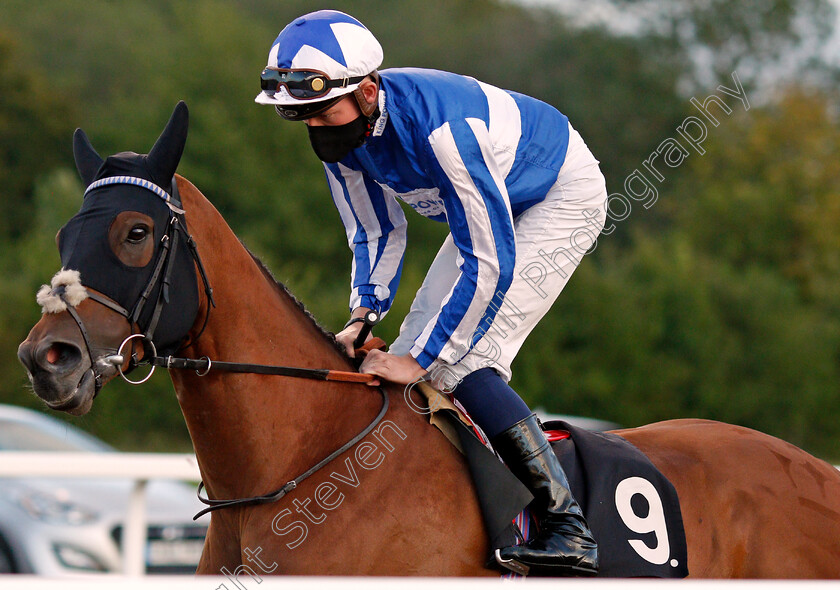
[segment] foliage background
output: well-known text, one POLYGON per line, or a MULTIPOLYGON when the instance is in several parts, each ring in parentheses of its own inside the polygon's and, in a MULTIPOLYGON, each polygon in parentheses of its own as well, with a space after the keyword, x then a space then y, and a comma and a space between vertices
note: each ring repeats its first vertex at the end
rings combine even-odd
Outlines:
MULTIPOLYGON (((624 192, 624 181, 696 110, 688 100, 718 93, 733 110, 708 132, 703 155, 693 151, 678 168, 664 168, 652 208, 633 200, 633 212, 589 254, 550 314, 540 324, 514 366, 514 386, 530 404, 555 412, 593 416, 631 426, 667 418, 702 417, 737 423, 772 433, 831 460, 840 460, 840 281, 840 133, 837 66, 829 49, 837 14, 825 0, 690 1, 614 0, 558 2, 563 10, 496 0, 336 0, 330 4, 361 19, 385 47, 385 67, 410 65, 455 71, 541 98, 565 112, 601 161, 611 191, 624 192), (733 88, 731 72, 736 70, 750 100, 750 110, 716 90, 719 83, 733 88)), ((256 80, 272 41, 287 21, 324 5, 309 1, 221 0, 38 0, 3 0, 0 17, 0 291, 0 401, 41 409, 16 358, 16 347, 39 316, 33 293, 60 265, 52 237, 79 206, 82 189, 72 162, 71 131, 84 127, 101 154, 149 150, 177 100, 187 100, 191 113, 190 139, 179 172, 194 182, 218 207, 241 238, 328 328, 337 330, 345 321, 350 256, 317 159, 310 151, 303 125, 283 122, 269 108, 255 106, 256 80)), ((89 415, 72 421, 123 449, 186 450, 190 443, 168 378, 158 375, 143 389, 110 384, 89 415)), ((400 296, 380 332, 392 340, 446 229, 409 212, 409 249, 400 296)))

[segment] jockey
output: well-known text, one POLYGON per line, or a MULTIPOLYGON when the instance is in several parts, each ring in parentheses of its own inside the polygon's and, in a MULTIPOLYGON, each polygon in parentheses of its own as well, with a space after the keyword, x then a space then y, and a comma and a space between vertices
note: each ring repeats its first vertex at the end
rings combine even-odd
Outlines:
POLYGON ((353 342, 369 309, 386 314, 398 289, 406 240, 406 221, 398 199, 423 216, 448 224, 450 231, 429 270, 389 352, 371 350, 359 369, 396 383, 409 384, 427 376, 440 388, 449 390, 491 440, 502 459, 535 496, 532 507, 540 522, 538 535, 526 544, 502 549, 499 558, 528 566, 532 572, 554 575, 591 575, 598 572, 597 546, 562 469, 531 410, 509 385, 511 363, 523 342, 555 300, 586 252, 593 247, 605 221, 607 193, 598 163, 565 116, 544 102, 463 76, 435 70, 407 68, 378 71, 384 56, 379 42, 357 19, 338 11, 323 10, 300 17, 283 29, 272 45, 255 102, 274 106, 281 118, 306 123, 311 144, 321 161, 353 255, 350 320, 336 337, 353 356, 353 342))

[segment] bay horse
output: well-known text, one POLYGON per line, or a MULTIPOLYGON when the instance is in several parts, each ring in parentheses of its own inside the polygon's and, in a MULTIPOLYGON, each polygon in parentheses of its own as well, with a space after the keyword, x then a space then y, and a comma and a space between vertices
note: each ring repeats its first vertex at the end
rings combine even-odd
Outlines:
MULTIPOLYGON (((74 142, 77 167, 88 188, 81 211, 60 231, 59 244, 66 273, 81 269, 81 277, 67 277, 38 295, 45 312, 18 350, 36 394, 51 408, 79 415, 88 412, 102 386, 141 359, 161 351, 204 360, 203 370, 169 369, 210 499, 243 498, 266 494, 318 464, 370 426, 384 405, 378 389, 365 384, 211 370, 210 363, 219 360, 353 372, 353 365, 331 337, 243 246, 215 208, 188 180, 175 174, 187 136, 187 108, 180 102, 148 156, 125 152, 102 160, 79 129, 74 142)), ((488 543, 466 464, 456 449, 403 399, 403 386, 387 388, 388 412, 361 442, 344 451, 276 502, 234 506, 213 512, 198 574, 309 574, 459 576, 498 576, 487 567, 488 543)), ((840 578, 840 473, 830 465, 777 438, 735 425, 691 419, 668 421, 615 432, 643 451, 676 487, 681 504, 692 578, 840 578)))

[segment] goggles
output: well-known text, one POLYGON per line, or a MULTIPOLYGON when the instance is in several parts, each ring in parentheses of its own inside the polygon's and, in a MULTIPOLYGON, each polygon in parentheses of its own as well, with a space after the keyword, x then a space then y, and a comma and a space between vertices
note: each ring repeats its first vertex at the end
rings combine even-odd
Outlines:
POLYGON ((315 70, 277 68, 269 66, 264 69, 261 74, 261 90, 270 96, 279 91, 281 86, 285 86, 288 92, 292 97, 302 100, 310 100, 324 97, 332 88, 345 88, 350 85, 360 83, 366 76, 349 77, 338 80, 332 80, 325 73, 315 70))

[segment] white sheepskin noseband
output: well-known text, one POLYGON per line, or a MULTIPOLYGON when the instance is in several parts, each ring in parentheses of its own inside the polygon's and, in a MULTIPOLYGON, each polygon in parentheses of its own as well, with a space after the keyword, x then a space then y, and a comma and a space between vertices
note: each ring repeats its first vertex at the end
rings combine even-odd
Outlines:
POLYGON ((42 308, 42 313, 59 313, 65 311, 68 304, 74 307, 78 305, 89 296, 81 281, 79 271, 62 269, 51 279, 51 285, 42 285, 36 296, 36 301, 42 308), (63 287, 63 295, 67 303, 60 297, 60 287, 63 287))

